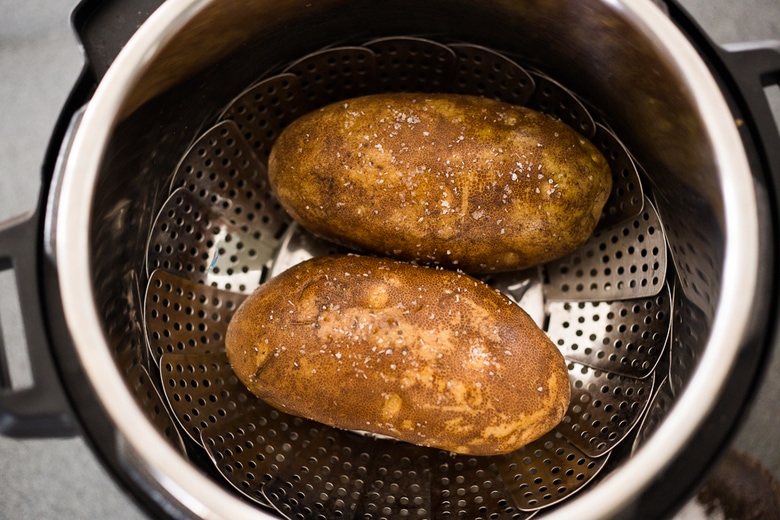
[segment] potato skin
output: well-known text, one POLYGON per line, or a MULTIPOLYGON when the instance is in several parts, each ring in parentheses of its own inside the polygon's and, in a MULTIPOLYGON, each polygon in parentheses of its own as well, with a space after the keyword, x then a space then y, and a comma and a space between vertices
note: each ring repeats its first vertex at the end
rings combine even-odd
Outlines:
POLYGON ((336 103, 300 117, 283 131, 271 151, 268 168, 271 185, 283 207, 305 228, 321 237, 358 250, 405 260, 463 270, 473 274, 521 269, 560 258, 583 244, 593 232, 612 188, 612 177, 607 162, 595 146, 567 125, 540 112, 480 97, 463 95, 398 93, 365 96, 336 103))
POLYGON ((264 284, 248 297, 233 317, 226 335, 227 355, 237 376, 253 393, 280 410, 340 428, 381 434, 412 443, 472 455, 492 455, 510 452, 538 438, 560 422, 569 404, 570 386, 567 367, 561 353, 520 307, 482 282, 461 273, 382 258, 352 255, 331 255, 312 259, 293 267, 264 284))

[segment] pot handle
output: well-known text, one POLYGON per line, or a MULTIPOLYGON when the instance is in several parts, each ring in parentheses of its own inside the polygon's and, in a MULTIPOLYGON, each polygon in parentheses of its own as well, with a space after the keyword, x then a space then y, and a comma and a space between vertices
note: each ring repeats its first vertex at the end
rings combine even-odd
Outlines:
POLYGON ((38 211, 33 211, 0 223, 0 271, 14 270, 19 308, 21 316, 32 378, 32 385, 21 388, 14 388, 8 363, 7 348, 0 328, 0 434, 10 437, 69 437, 78 434, 78 428, 69 404, 64 394, 49 345, 41 300, 40 236, 39 231, 41 221, 38 211))
POLYGON ((780 86, 780 41, 773 41, 738 43, 723 46, 721 55, 742 95, 743 106, 739 107, 745 113, 750 114, 754 126, 753 131, 755 142, 761 147, 766 162, 764 166, 773 174, 775 194, 780 196, 780 135, 778 128, 780 121, 775 119, 765 91, 765 87, 780 86))

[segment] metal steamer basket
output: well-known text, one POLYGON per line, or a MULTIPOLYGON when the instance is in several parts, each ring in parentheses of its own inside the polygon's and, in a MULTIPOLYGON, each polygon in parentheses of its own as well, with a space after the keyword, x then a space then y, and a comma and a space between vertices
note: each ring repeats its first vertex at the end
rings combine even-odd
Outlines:
POLYGON ((420 37, 388 37, 358 45, 329 47, 309 55, 260 80, 238 96, 188 150, 172 175, 171 190, 153 225, 147 255, 148 286, 144 297, 144 322, 152 363, 139 369, 159 372, 161 394, 181 430, 206 452, 220 474, 246 497, 292 518, 408 517, 525 518, 570 496, 596 477, 615 447, 628 438, 633 441, 658 383, 668 378, 669 360, 659 374, 656 369, 670 339, 674 274, 667 271, 667 245, 656 210, 644 194, 639 172, 628 151, 603 123, 599 123, 573 93, 542 73, 528 71, 503 53, 466 43, 445 44, 420 37), (251 395, 233 375, 224 352, 223 336, 232 313, 247 294, 268 278, 309 257, 339 250, 292 224, 268 186, 265 162, 275 139, 284 125, 314 108, 353 96, 384 91, 451 91, 488 96, 541 110, 566 121, 602 148, 614 171, 614 190, 594 238, 573 255, 529 272, 495 275, 486 279, 534 315, 568 359, 574 398, 561 427, 509 456, 486 458, 465 457, 384 439, 369 439, 280 413, 251 395))
MULTIPOLYGON (((780 70, 780 54, 768 48, 701 54, 673 22, 677 8, 646 1, 464 2, 296 2, 169 0, 132 37, 71 123, 41 214, 10 229, 43 236, 42 291, 48 328, 63 333, 53 351, 77 419, 120 480, 156 514, 173 518, 454 518, 485 519, 655 517, 673 510, 703 475, 738 417, 769 337, 774 285, 772 238, 775 196, 764 170, 776 159, 753 133, 760 124, 743 113, 756 104, 723 87, 723 61, 739 55, 780 70), (531 270, 486 276, 482 279, 524 307, 566 356, 573 398, 563 421, 544 437, 508 455, 472 458, 365 433, 340 430, 280 412, 249 393, 233 374, 224 351, 225 332, 233 312, 256 287, 299 261, 343 249, 316 238, 294 223, 275 200, 267 181, 266 161, 276 137, 293 119, 326 104, 365 94, 391 91, 464 93, 498 99, 539 110, 564 121, 601 148, 611 167, 614 188, 593 238, 571 255, 531 270), (669 472, 676 474, 674 491, 664 481, 669 472)), ((69 417, 50 405, 48 423, 71 426, 69 417)), ((25 425, 24 413, 17 413, 12 424, 25 425)))

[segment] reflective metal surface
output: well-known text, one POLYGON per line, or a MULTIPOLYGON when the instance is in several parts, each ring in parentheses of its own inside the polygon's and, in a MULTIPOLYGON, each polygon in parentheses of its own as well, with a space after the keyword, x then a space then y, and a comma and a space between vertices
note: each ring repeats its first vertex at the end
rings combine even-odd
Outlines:
MULTIPOLYGON (((662 48, 679 50, 683 49, 680 56, 673 58, 664 55, 661 68, 668 67, 673 71, 671 84, 679 84, 674 80, 683 78, 685 84, 695 95, 696 99, 700 99, 702 104, 716 107, 712 113, 706 115, 696 107, 699 105, 688 106, 693 111, 675 111, 671 113, 675 117, 681 113, 694 114, 694 120, 690 125, 678 125, 673 122, 669 124, 669 127, 692 129, 689 135, 695 142, 697 127, 702 121, 696 121, 697 117, 712 124, 711 129, 714 133, 711 137, 711 143, 690 143, 704 146, 703 150, 694 146, 692 149, 699 151, 691 155, 700 159, 705 158, 704 163, 711 162, 707 164, 701 164, 701 168, 690 168, 690 163, 684 160, 680 167, 679 178, 670 176, 666 168, 651 168, 651 175, 660 180, 659 185, 668 185, 669 190, 677 189, 681 182, 686 186, 696 188, 696 183, 689 184, 684 181, 696 180, 698 176, 707 176, 720 171, 711 167, 712 163, 732 165, 736 167, 730 171, 744 171, 744 164, 740 163, 740 158, 731 156, 725 151, 728 147, 727 143, 731 142, 736 137, 729 129, 717 130, 720 123, 728 119, 718 93, 714 86, 706 80, 702 80, 698 77, 705 72, 692 51, 674 35, 672 26, 667 21, 661 22, 654 14, 646 12, 647 8, 632 4, 635 10, 629 8, 625 11, 632 22, 636 22, 636 26, 642 28, 640 32, 647 30, 648 26, 653 27, 653 38, 660 34, 664 35, 662 48), (707 159, 707 152, 714 153, 712 162, 707 159), (690 172, 691 178, 687 178, 689 174, 685 172, 690 172)), ((65 250, 58 251, 58 261, 66 262, 60 266, 69 274, 65 275, 74 279, 63 284, 64 294, 68 293, 66 299, 72 304, 83 303, 83 298, 90 292, 85 283, 90 278, 89 273, 84 270, 88 264, 89 254, 87 254, 88 242, 85 230, 89 229, 90 215, 88 215, 93 193, 104 193, 90 184, 90 175, 84 176, 76 176, 64 187, 68 202, 62 204, 58 211, 62 218, 62 230, 58 225, 59 244, 66 243, 76 249, 72 259, 65 250), (82 180, 76 181, 77 177, 82 180), (83 246, 84 250, 79 251, 83 246)), ((84 131, 86 135, 79 140, 77 150, 87 150, 87 140, 93 148, 98 150, 102 148, 99 128, 105 129, 104 122, 109 128, 120 122, 116 119, 105 120, 106 116, 110 119, 121 109, 123 114, 129 114, 136 105, 140 104, 137 99, 150 98, 143 96, 125 104, 119 102, 117 96, 121 97, 124 89, 124 80, 129 79, 139 72, 141 63, 149 56, 142 53, 137 46, 134 50, 131 45, 123 58, 126 70, 124 78, 118 73, 107 78, 108 84, 113 86, 117 91, 111 92, 110 87, 106 86, 104 91, 97 93, 95 100, 96 104, 102 107, 102 116, 97 114, 97 108, 88 114, 85 120, 86 126, 84 131)), ((738 217, 734 223, 730 220, 737 207, 744 207, 745 203, 750 207, 749 195, 744 194, 744 185, 741 189, 733 184, 738 179, 719 178, 719 184, 722 190, 720 194, 724 196, 724 204, 720 204, 718 190, 713 193, 698 193, 703 203, 702 207, 711 209, 715 217, 711 221, 715 228, 715 234, 719 233, 718 226, 729 226, 728 236, 736 236, 750 229, 750 222, 745 222, 738 217)), ((212 506, 217 507, 217 501, 212 500, 211 491, 207 484, 202 480, 188 473, 185 466, 181 465, 176 457, 168 453, 163 449, 158 450, 155 448, 152 453, 147 452, 143 459, 149 458, 149 462, 157 471, 150 472, 156 478, 171 471, 183 470, 183 475, 189 475, 180 482, 188 486, 192 485, 201 490, 198 486, 206 485, 202 494, 194 495, 187 493, 181 494, 177 486, 180 484, 170 482, 163 478, 169 486, 169 492, 175 494, 190 507, 193 511, 204 512, 203 505, 191 502, 192 495, 204 502, 210 502, 212 506), (156 456, 157 460, 153 461, 156 456)), ((157 190, 154 182, 150 183, 152 194, 147 200, 152 200, 152 203, 144 203, 142 199, 137 205, 134 201, 127 207, 127 201, 118 196, 111 202, 112 193, 121 193, 127 186, 113 177, 110 182, 106 181, 103 185, 108 186, 116 185, 116 191, 111 190, 105 207, 95 207, 96 214, 92 217, 95 221, 108 214, 130 216, 132 222, 133 210, 137 209, 139 203, 141 208, 146 207, 152 207, 158 202, 154 194, 163 190, 157 190), (124 207, 131 211, 122 211, 124 207), (117 204, 122 201, 125 205, 117 204)), ((132 416, 132 400, 122 399, 122 385, 118 386, 114 380, 116 376, 112 375, 110 359, 102 356, 98 348, 98 353, 87 364, 92 367, 87 369, 94 379, 99 394, 112 391, 116 391, 119 398, 116 406, 128 405, 132 416), (110 367, 102 376, 98 374, 108 367, 110 367)), ((722 290, 723 294, 727 295, 737 290, 734 284, 741 285, 740 290, 750 286, 749 282, 737 275, 737 280, 731 280, 730 275, 735 270, 734 261, 743 265, 750 265, 755 258, 735 258, 729 255, 742 254, 748 254, 751 249, 748 244, 737 244, 744 247, 737 248, 743 253, 732 252, 731 246, 725 256, 725 262, 728 284, 717 288, 722 290)), ((95 316, 69 316, 74 329, 80 329, 79 336, 88 335, 91 340, 87 341, 87 337, 83 338, 88 344, 96 338, 102 337, 102 328, 100 324, 100 319, 95 316)), ((593 84, 598 82, 597 78, 603 78, 604 66, 598 59, 596 63, 589 63, 588 66, 593 65, 593 71, 583 72, 581 66, 573 69, 584 78, 582 85, 584 93, 592 90, 593 84)), ((737 330, 716 332, 725 332, 724 336, 718 333, 718 342, 707 344, 707 353, 713 352, 723 354, 734 353, 718 343, 722 342, 734 345, 739 336, 739 326, 737 330)), ((665 146, 671 145, 669 139, 662 139, 658 141, 659 150, 645 149, 643 156, 646 163, 656 166, 667 162, 667 158, 658 153, 665 146), (647 162, 648 158, 653 160, 647 162)), ((80 157, 78 163, 78 172, 97 172, 98 158, 80 157)), ((693 388, 692 394, 709 396, 713 387, 703 382, 699 383, 694 379, 685 392, 693 388)), ((181 145, 195 136, 190 135, 178 142, 175 136, 164 141, 177 151, 170 156, 175 156, 183 151, 181 145)), ((617 106, 614 113, 614 117, 623 122, 623 127, 628 126, 628 106, 617 106)), ((661 88, 658 92, 658 97, 672 96, 668 99, 663 100, 671 103, 675 102, 690 103, 690 99, 686 100, 674 99, 674 95, 661 88)), ((161 24, 156 26, 158 30, 162 32, 162 27, 169 28, 168 22, 180 19, 169 12, 168 18, 163 20, 161 24)), ((723 375, 723 367, 718 363, 711 362, 715 365, 709 367, 714 369, 711 373, 715 375, 715 380, 723 375)), ((647 113, 653 110, 644 105, 640 105, 639 120, 650 119, 647 113)), ((656 127, 652 127, 634 131, 639 132, 649 132, 658 131, 660 136, 664 134, 664 129, 656 127)), ((123 431, 133 431, 129 423, 121 419, 118 423, 123 431), (126 427, 121 427, 122 423, 126 427)), ((554 54, 563 52, 553 46, 544 51, 554 54)), ((494 39, 489 35, 482 35, 486 43, 491 43, 494 39)), ((387 22, 391 25, 400 23, 399 18, 392 18, 387 22)), ((304 53, 292 46, 289 52, 300 55, 304 53)), ((659 205, 659 212, 670 212, 669 206, 664 207, 659 205)), ((145 430, 142 425, 138 434, 149 434, 152 430, 145 430)), ((631 139, 630 148, 634 151, 634 141, 642 142, 642 139, 631 139)), ((598 511, 603 504, 599 505, 597 501, 590 504, 597 507, 591 511, 598 511)), ((322 35, 312 34, 312 45, 322 35)), ((685 401, 679 401, 676 407, 685 409, 685 401)), ((142 165, 139 175, 149 177, 142 165)), ((571 60, 583 59, 582 55, 573 54, 571 60)), ((150 28, 145 34, 154 38, 154 32, 150 28)), ((586 47, 598 46, 598 42, 588 42, 586 47)), ((673 421, 667 421, 662 428, 673 428, 669 424, 673 421)), ((605 92, 604 97, 609 97, 615 92, 605 92)), ((585 42, 584 35, 574 36, 585 42)), ((590 35, 602 33, 600 31, 590 31, 590 35)), ((738 318, 743 315, 738 312, 732 315, 738 318)), ((640 460, 642 456, 641 449, 636 460, 640 460)), ((616 127, 616 131, 624 131, 627 129, 616 127)), ((146 138, 151 142, 156 140, 150 136, 146 138)), ((496 26, 505 26, 506 22, 496 24, 496 26)), ((138 453, 146 451, 139 446, 138 453)), ((637 93, 640 98, 646 91, 637 93)), ((621 136, 625 134, 630 136, 630 132, 622 132, 621 136)), ((676 164, 671 157, 669 164, 676 164)), ((614 20, 614 18, 607 17, 601 19, 614 20)), ((562 63, 561 67, 566 68, 567 63, 562 63)), ((654 443, 657 447, 662 441, 658 441, 654 443)), ((604 488, 608 488, 610 484, 606 482, 604 488)), ((677 445, 673 442, 666 447, 677 445)), ((695 413, 693 416, 689 415, 685 422, 691 417, 695 417, 695 413)), ((590 499, 583 497, 585 501, 598 499, 590 499)), ((157 38, 151 40, 161 43, 157 38)), ((117 150, 107 154, 109 157, 117 150)), ((609 54, 605 45, 605 54, 609 54)), ((139 222, 146 222, 143 217, 139 222)), ((649 468, 658 467, 651 464, 649 468)), ((563 62, 569 62, 567 57, 563 62)), ((618 85, 618 90, 624 85, 618 85)), ((623 30, 630 30, 623 26, 623 30)), ((668 87, 671 85, 667 84, 662 86, 668 87)), ((676 168, 669 168, 673 172, 676 168)), ((107 234, 110 229, 104 230, 107 234)), ((193 40, 184 38, 189 42, 193 40)), ((223 506, 229 508, 230 504, 223 506)), ((204 107, 206 111, 210 107, 204 107)), ((649 144, 647 148, 653 148, 649 144)), ((687 148, 690 154, 691 148, 687 148)), ((718 258, 716 254, 712 258, 718 258)), ((693 406, 689 402, 688 407, 693 406)), ((648 442, 654 442, 655 438, 648 442)), ((515 16, 513 21, 518 20, 515 16)), ((719 321, 715 320, 716 326, 719 321)), ((547 23, 554 23, 548 20, 547 23)), ((706 365, 705 360, 701 361, 706 365)), ((731 320, 731 325, 735 324, 731 320)), ((621 489, 626 490, 625 486, 621 489)), ((663 440, 663 436, 659 437, 663 440)), ((641 481, 641 477, 637 480, 641 481)))
MULTIPOLYGON (((278 75, 264 78, 222 110, 223 120, 205 132, 185 154, 174 175, 171 194, 155 220, 147 260, 154 272, 146 291, 144 316, 151 357, 159 364, 161 388, 172 416, 193 442, 206 449, 220 475, 246 497, 288 515, 349 517, 362 514, 429 516, 473 509, 474 519, 512 513, 514 517, 527 516, 568 499, 593 481, 614 448, 633 434, 653 393, 656 367, 670 332, 670 297, 658 284, 623 284, 621 274, 664 277, 666 249, 662 229, 654 210, 651 224, 635 218, 643 205, 635 203, 642 188, 635 164, 620 141, 595 120, 569 90, 487 48, 462 43, 451 46, 428 39, 405 36, 373 40, 360 46, 326 48, 295 62, 278 75), (544 100, 537 108, 556 118, 562 109, 571 109, 569 123, 595 137, 608 156, 616 183, 603 219, 608 228, 619 224, 625 232, 605 235, 617 252, 612 263, 595 256, 596 265, 607 264, 603 272, 578 272, 579 277, 599 286, 605 280, 624 290, 591 290, 586 294, 590 302, 603 298, 656 297, 609 303, 586 318, 601 321, 607 336, 583 335, 582 318, 570 312, 578 295, 559 290, 561 283, 542 285, 537 276, 544 272, 551 278, 560 268, 558 262, 521 272, 487 276, 483 280, 517 300, 557 342, 569 363, 573 400, 559 428, 506 458, 482 459, 488 475, 448 471, 441 484, 453 478, 465 489, 491 488, 495 503, 452 501, 446 487, 430 486, 438 477, 428 461, 455 455, 372 436, 357 436, 283 414, 251 395, 232 372, 225 355, 224 332, 245 291, 253 289, 246 276, 257 278, 258 264, 271 277, 297 263, 339 248, 294 225, 283 239, 267 229, 285 228, 289 220, 280 209, 268 184, 258 177, 264 165, 253 158, 252 141, 259 153, 272 146, 279 130, 304 110, 294 100, 306 99, 307 111, 352 93, 356 63, 363 93, 392 89, 432 89, 477 95, 483 92, 481 66, 508 67, 498 98, 524 91, 527 101, 544 100), (222 449, 223 443, 246 435, 245 428, 279 421, 283 430, 222 449), (473 82, 450 80, 457 50, 460 71, 478 71, 473 82), (278 212, 259 221, 251 209, 261 199, 278 212), (634 250, 656 266, 649 274, 632 263, 634 250), (325 456, 335 443, 353 455, 325 456), (217 228, 224 237, 229 249, 211 238, 217 228), (400 471, 404 481, 390 484, 384 480, 400 471), (332 476, 336 457, 342 457, 338 477, 332 476), (528 454, 546 455, 540 466, 528 454), (313 429, 322 433, 309 439, 305 431, 313 429), (590 367, 579 364, 583 352, 590 367), (382 449, 387 461, 373 454, 382 449), (247 256, 243 250, 263 252, 247 256), (231 121, 240 115, 240 127, 231 121), (381 486, 382 499, 374 497, 381 486)), ((601 256, 612 254, 604 245, 601 256)))

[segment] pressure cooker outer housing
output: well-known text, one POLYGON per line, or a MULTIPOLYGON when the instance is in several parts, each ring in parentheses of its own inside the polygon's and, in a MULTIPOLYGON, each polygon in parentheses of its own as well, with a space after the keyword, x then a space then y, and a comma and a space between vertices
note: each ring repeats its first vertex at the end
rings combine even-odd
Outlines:
POLYGON ((44 270, 50 330, 66 332, 55 339, 58 364, 85 432, 105 461, 149 508, 171 517, 252 518, 271 516, 235 498, 172 449, 152 426, 127 388, 126 374, 138 344, 144 345, 138 301, 143 282, 145 249, 149 231, 178 160, 208 122, 243 89, 271 69, 334 43, 400 34, 421 35, 497 48, 567 85, 601 112, 647 172, 661 216, 684 230, 668 239, 684 251, 689 234, 697 235, 697 257, 707 259, 690 284, 706 296, 697 301, 706 318, 692 337, 697 338, 698 365, 682 370, 686 388, 657 431, 633 457, 598 483, 549 513, 551 518, 631 517, 648 510, 648 489, 663 487, 663 471, 688 455, 698 467, 679 489, 664 491, 668 497, 682 495, 703 472, 739 413, 735 410, 709 415, 725 394, 740 404, 750 387, 765 340, 772 277, 771 205, 762 178, 750 172, 763 167, 749 138, 744 145, 733 112, 747 108, 727 99, 701 55, 657 6, 647 1, 407 1, 368 2, 352 1, 168 0, 133 36, 103 77, 89 102, 74 123, 49 190, 44 229, 46 254, 44 270), (693 455, 686 449, 703 428, 713 428, 708 447, 693 455))

